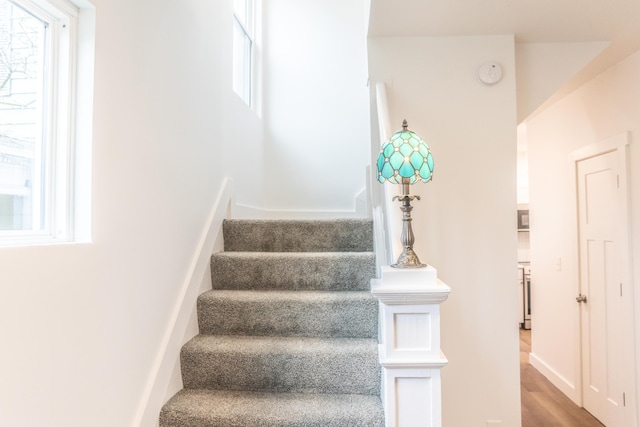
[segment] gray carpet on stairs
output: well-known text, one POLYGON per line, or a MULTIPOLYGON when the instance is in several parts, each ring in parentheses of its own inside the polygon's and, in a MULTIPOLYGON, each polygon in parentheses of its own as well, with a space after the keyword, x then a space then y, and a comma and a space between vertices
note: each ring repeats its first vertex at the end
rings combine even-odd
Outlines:
POLYGON ((320 395, 285 393, 270 393, 216 390, 191 390, 185 389, 180 392, 164 407, 161 418, 161 427, 207 426, 242 427, 250 426, 271 427, 384 427, 383 414, 380 399, 376 396, 351 394, 345 395, 332 394, 320 395))
POLYGON ((369 280, 375 276, 372 222, 350 219, 326 221, 260 221, 226 220, 223 227, 225 251, 211 256, 213 289, 199 296, 197 309, 200 334, 185 344, 181 352, 181 369, 185 388, 167 402, 160 413, 160 427, 219 427, 250 426, 307 427, 384 426, 384 416, 380 400, 380 371, 377 352, 377 303, 369 293, 369 280))
POLYGON ((336 292, 324 291, 238 290, 212 290, 201 295, 198 300, 197 315, 201 334, 226 335, 320 337, 368 338, 377 338, 377 300, 367 291, 348 291, 336 292))
POLYGON ((360 252, 373 251, 373 229, 369 221, 357 219, 340 219, 332 220, 225 220, 223 227, 223 231, 225 239, 225 251, 288 252, 360 252))
POLYGON ((201 388, 309 393, 351 394, 379 394, 379 375, 377 371, 377 342, 372 339, 273 337, 250 337, 199 335, 187 343, 182 349, 181 358, 184 387, 189 388, 201 388))
POLYGON ((372 252, 311 253, 280 252, 276 253, 248 252, 220 252, 211 257, 211 268, 214 279, 213 289, 253 289, 326 290, 345 291, 343 290, 368 290, 370 281, 375 275, 375 258, 372 252))

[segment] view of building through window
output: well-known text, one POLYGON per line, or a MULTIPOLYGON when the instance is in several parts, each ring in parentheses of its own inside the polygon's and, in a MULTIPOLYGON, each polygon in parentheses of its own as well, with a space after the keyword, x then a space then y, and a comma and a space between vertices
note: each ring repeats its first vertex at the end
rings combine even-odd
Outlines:
POLYGON ((0 230, 40 230, 44 227, 42 211, 44 207, 43 175, 45 175, 43 158, 46 154, 47 148, 43 137, 45 126, 43 122, 44 76, 45 59, 44 55, 46 24, 40 19, 8 0, 0 0, 0 230))

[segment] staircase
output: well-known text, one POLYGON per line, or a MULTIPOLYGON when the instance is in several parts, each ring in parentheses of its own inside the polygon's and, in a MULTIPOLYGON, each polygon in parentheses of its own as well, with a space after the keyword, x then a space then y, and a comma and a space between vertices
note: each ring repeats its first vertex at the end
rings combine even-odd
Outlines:
POLYGON ((181 352, 181 365, 184 388, 166 403, 160 414, 160 427, 234 427, 238 426, 283 427, 384 427, 384 416, 380 398, 380 373, 377 350, 377 302, 369 293, 369 282, 375 275, 372 223, 366 220, 283 221, 226 220, 223 225, 224 251, 213 255, 211 261, 213 289, 199 296, 197 308, 200 334, 184 345, 181 352))

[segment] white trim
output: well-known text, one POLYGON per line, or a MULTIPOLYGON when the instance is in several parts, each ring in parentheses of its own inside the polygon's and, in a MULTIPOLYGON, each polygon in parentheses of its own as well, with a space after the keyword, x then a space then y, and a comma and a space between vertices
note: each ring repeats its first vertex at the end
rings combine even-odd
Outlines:
POLYGON ((254 92, 254 81, 255 73, 254 69, 255 51, 255 22, 256 6, 254 0, 243 0, 245 16, 241 19, 236 13, 234 1, 233 8, 233 63, 232 84, 234 92, 252 109, 254 104, 253 96, 254 92), (243 44, 242 55, 242 70, 237 70, 236 65, 239 59, 236 55, 239 41, 243 44), (236 24, 239 29, 242 40, 236 40, 236 24), (242 71, 241 83, 237 82, 238 71, 242 71), (250 51, 245 52, 244 45, 248 41, 250 51))
MULTIPOLYGON (((355 196, 355 216, 361 218, 365 218, 372 219, 372 211, 369 198, 369 193, 366 186, 355 196)), ((369 167, 367 167, 367 172, 369 171, 369 167)), ((367 173, 367 182, 369 174, 367 173)))
MULTIPOLYGON (((629 181, 629 146, 631 142, 631 133, 626 131, 585 147, 573 151, 569 156, 574 177, 574 201, 578 201, 578 162, 594 157, 615 152, 618 175, 620 214, 618 221, 624 228, 619 234, 620 246, 627 249, 623 256, 622 286, 630 293, 628 301, 629 306, 623 314, 623 324, 621 334, 632 341, 626 340, 629 347, 623 350, 624 366, 631 371, 627 378, 625 390, 626 398, 625 425, 637 425, 639 407, 637 403, 637 355, 640 344, 635 327, 635 309, 640 306, 637 301, 640 294, 635 288, 632 267, 632 243, 630 238, 631 198, 629 181)), ((582 320, 580 309, 577 314, 578 333, 580 337, 576 351, 576 360, 577 372, 575 390, 576 398, 564 392, 580 406, 583 406, 582 327, 582 320)), ((577 293, 582 293, 580 255, 576 264, 577 274, 577 293)), ((576 219, 580 213, 576 202, 576 219)), ((578 237, 577 245, 579 245, 579 228, 576 232, 578 237)))
POLYGON ((221 245, 222 239, 222 221, 229 216, 229 207, 234 191, 233 180, 225 178, 208 217, 185 278, 179 292, 168 324, 147 381, 132 427, 149 426, 158 424, 160 410, 166 398, 168 388, 174 368, 178 360, 181 346, 192 337, 184 336, 201 287, 204 281, 210 282, 211 278, 205 274, 209 271, 210 258, 217 244, 221 245))
POLYGON ((388 185, 382 185, 377 181, 376 162, 382 144, 391 134, 391 130, 388 100, 385 82, 377 82, 370 85, 370 131, 371 135, 370 150, 370 159, 371 163, 367 181, 371 207, 371 214, 374 224, 374 240, 376 256, 376 274, 380 278, 382 266, 394 263, 392 237, 394 236, 391 224, 388 185))
MULTIPOLYGON (((380 360, 379 364, 384 368, 389 369, 440 369, 444 367, 448 364, 448 360, 444 355, 441 359, 425 360, 408 361, 404 360, 395 360, 391 358, 384 360, 380 360)), ((379 352, 386 347, 383 345, 379 345, 379 352)))
POLYGON ((253 0, 253 35, 252 39, 251 76, 251 103, 250 108, 255 112, 258 117, 262 116, 262 43, 262 4, 261 0, 253 0))
POLYGON ((303 210, 281 210, 256 207, 239 203, 235 203, 232 207, 232 216, 236 219, 324 219, 347 218, 360 218, 360 212, 352 211, 330 210, 325 211, 303 210))
POLYGON ((575 403, 581 407, 581 400, 580 391, 576 386, 576 385, 560 374, 542 359, 534 353, 529 353, 529 363, 550 381, 555 386, 575 403))
POLYGON ((631 236, 632 225, 631 220, 631 194, 629 154, 630 132, 627 132, 628 144, 618 148, 618 157, 620 176, 618 183, 620 191, 620 201, 622 205, 618 222, 626 228, 619 235, 621 246, 626 249, 623 259, 625 265, 622 272, 622 280, 625 291, 629 293, 628 306, 624 313, 627 317, 622 319, 625 330, 623 334, 631 339, 624 341, 629 346, 623 350, 623 363, 631 371, 627 377, 627 387, 625 391, 627 409, 624 420, 629 425, 638 425, 638 391, 637 368, 638 342, 636 326, 636 300, 640 293, 634 284, 633 263, 633 246, 631 236))
POLYGON ((450 289, 445 283, 437 279, 437 271, 434 267, 415 269, 394 269, 383 265, 381 279, 371 279, 371 293, 379 302, 380 324, 378 354, 382 369, 381 398, 385 411, 386 427, 401 427, 408 423, 413 425, 416 416, 423 415, 420 425, 432 427, 442 427, 441 390, 441 369, 449 363, 441 350, 440 305, 447 297, 450 289), (400 384, 399 379, 410 380, 412 384, 422 383, 422 392, 406 382, 400 384), (431 409, 421 414, 422 407, 431 409))
POLYGON ((95 28, 96 14, 95 7, 87 0, 74 0, 74 4, 80 7, 77 23, 76 34, 78 42, 74 49, 76 49, 75 79, 73 83, 73 89, 75 93, 73 101, 73 120, 71 132, 74 142, 69 153, 73 161, 70 172, 70 204, 69 208, 70 216, 70 234, 74 242, 88 242, 92 240, 91 234, 92 160, 93 116, 95 39, 95 28))
MULTIPOLYGON (((377 82, 375 86, 375 94, 377 113, 378 113, 379 127, 380 143, 382 143, 392 136, 394 132, 392 131, 389 108, 389 104, 385 82, 377 82)), ((374 151, 377 157, 378 150, 374 151)))
POLYGON ((612 151, 614 151, 630 144, 630 132, 627 131, 611 137, 607 139, 581 148, 574 151, 569 154, 569 161, 574 162, 582 160, 612 151))

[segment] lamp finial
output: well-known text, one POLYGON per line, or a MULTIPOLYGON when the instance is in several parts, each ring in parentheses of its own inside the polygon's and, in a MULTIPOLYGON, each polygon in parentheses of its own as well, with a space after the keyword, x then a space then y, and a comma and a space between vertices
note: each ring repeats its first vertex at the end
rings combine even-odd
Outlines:
POLYGON ((402 128, 403 126, 403 131, 407 131, 408 129, 408 124, 406 119, 403 120, 402 128))

